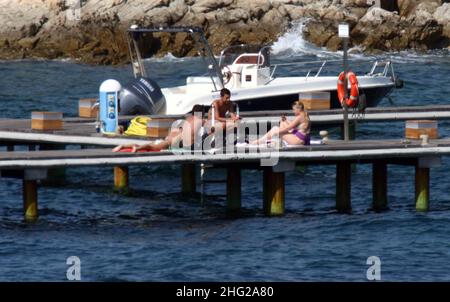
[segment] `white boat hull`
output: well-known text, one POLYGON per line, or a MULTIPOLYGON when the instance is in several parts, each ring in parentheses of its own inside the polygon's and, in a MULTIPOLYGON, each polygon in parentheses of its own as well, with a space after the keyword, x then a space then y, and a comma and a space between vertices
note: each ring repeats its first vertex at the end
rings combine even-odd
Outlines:
MULTIPOLYGON (((231 99, 239 104, 239 108, 243 111, 254 110, 278 110, 289 109, 293 101, 299 100, 299 93, 311 92, 326 91, 331 93, 331 108, 339 108, 340 105, 337 99, 337 77, 320 77, 316 78, 288 77, 283 77, 274 79, 267 84, 254 87, 231 89, 232 94, 231 99)), ((207 106, 211 105, 212 101, 219 97, 219 93, 213 91, 214 87, 209 77, 197 77, 196 82, 183 86, 168 88, 163 88, 162 92, 166 100, 166 110, 165 114, 183 114, 189 112, 195 104, 205 105, 207 106)), ((393 89, 395 85, 391 78, 387 77, 367 76, 358 76, 360 92, 366 94, 367 102, 367 107, 375 107, 383 97, 393 89)))

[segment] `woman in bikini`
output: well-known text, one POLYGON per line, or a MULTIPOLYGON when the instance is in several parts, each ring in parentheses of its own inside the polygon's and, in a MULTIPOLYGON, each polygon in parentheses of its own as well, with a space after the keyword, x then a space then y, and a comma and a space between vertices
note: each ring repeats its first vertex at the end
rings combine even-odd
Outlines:
POLYGON ((280 126, 273 127, 269 132, 260 138, 250 143, 252 144, 258 144, 265 143, 273 137, 278 136, 288 145, 310 145, 310 131, 311 125, 308 113, 304 110, 304 106, 302 102, 296 101, 292 106, 293 112, 294 110, 295 117, 292 121, 288 121, 284 115, 281 118, 280 126))

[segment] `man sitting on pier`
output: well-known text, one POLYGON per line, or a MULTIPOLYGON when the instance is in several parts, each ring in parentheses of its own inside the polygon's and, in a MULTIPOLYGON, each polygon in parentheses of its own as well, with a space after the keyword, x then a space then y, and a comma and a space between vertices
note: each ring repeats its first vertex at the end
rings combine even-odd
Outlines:
POLYGON ((132 152, 136 152, 140 150, 151 151, 159 151, 171 148, 176 148, 181 147, 185 149, 194 150, 196 145, 203 143, 200 136, 200 130, 206 121, 203 118, 203 106, 195 104, 190 114, 185 117, 185 119, 180 127, 173 127, 167 137, 161 143, 148 143, 140 145, 136 144, 120 145, 116 147, 111 151, 118 152, 128 148, 132 152))
POLYGON ((220 129, 224 130, 234 128, 236 127, 236 123, 241 119, 235 112, 233 103, 230 101, 231 93, 229 89, 223 88, 220 92, 220 98, 212 102, 211 108, 208 113, 208 125, 212 131, 209 132, 214 132, 214 129, 220 129))

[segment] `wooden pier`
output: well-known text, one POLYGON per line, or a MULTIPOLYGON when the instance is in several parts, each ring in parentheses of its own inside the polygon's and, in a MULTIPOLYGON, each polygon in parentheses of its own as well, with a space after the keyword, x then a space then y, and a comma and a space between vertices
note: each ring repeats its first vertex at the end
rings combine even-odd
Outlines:
POLYGON ((2 177, 18 177, 23 179, 24 197, 24 214, 27 221, 37 218, 37 180, 47 179, 49 169, 79 166, 114 166, 115 181, 114 185, 117 190, 127 190, 129 184, 128 165, 154 165, 177 164, 181 166, 182 182, 181 187, 183 193, 193 193, 196 187, 195 178, 196 165, 205 163, 227 168, 227 207, 230 212, 237 212, 241 206, 241 179, 240 174, 242 169, 257 169, 263 171, 263 209, 267 215, 283 215, 285 207, 284 200, 285 172, 293 170, 299 165, 335 165, 337 170, 336 185, 336 207, 338 211, 347 212, 351 211, 351 164, 373 164, 373 208, 378 211, 387 208, 387 165, 411 165, 416 167, 416 208, 421 211, 429 209, 429 169, 440 165, 441 156, 450 155, 450 139, 444 140, 431 140, 428 146, 423 146, 418 142, 404 142, 400 140, 386 141, 332 141, 326 145, 298 147, 285 150, 260 150, 260 152, 248 152, 252 150, 236 150, 236 153, 226 154, 212 154, 199 152, 198 154, 175 154, 169 151, 141 153, 114 153, 109 149, 97 149, 0 152, 0 168, 2 177), (276 165, 267 167, 261 165, 261 161, 277 157, 278 161, 276 165))
MULTIPOLYGON (((450 139, 434 139, 425 144, 419 140, 408 140, 404 139, 352 141, 330 140, 325 144, 282 149, 262 148, 258 150, 246 147, 236 149, 232 152, 224 153, 219 149, 183 153, 178 150, 170 151, 135 153, 112 153, 110 146, 127 143, 142 143, 146 138, 116 136, 112 137, 104 137, 95 132, 94 119, 65 119, 61 130, 53 131, 31 131, 29 120, 0 120, 0 145, 5 146, 5 151, 0 151, 0 177, 20 178, 23 182, 23 203, 24 217, 26 221, 35 221, 38 216, 38 188, 40 182, 49 178, 55 169, 80 166, 110 166, 114 168, 114 189, 125 194, 129 189, 129 165, 179 165, 181 174, 180 192, 190 194, 196 191, 196 171, 200 165, 227 168, 227 199, 226 206, 229 213, 238 213, 242 205, 241 194, 241 170, 246 169, 256 169, 262 172, 263 193, 261 197, 263 211, 270 216, 283 215, 285 210, 285 173, 303 165, 330 165, 336 167, 336 209, 340 212, 351 212, 351 187, 352 164, 371 164, 373 169, 373 191, 372 206, 375 211, 382 211, 388 208, 387 175, 388 168, 393 165, 410 165, 415 167, 415 204, 418 211, 428 211, 430 194, 429 185, 431 168, 441 166, 441 157, 450 155, 450 139), (66 150, 65 145, 78 145, 83 148, 66 150), (28 151, 18 151, 14 148, 19 145, 28 147, 28 151), (276 159, 276 164, 268 166, 262 163, 276 159)), ((417 108, 403 116, 391 109, 373 109, 366 113, 365 120, 372 114, 383 114, 386 121, 386 114, 391 114, 393 120, 418 118, 417 114, 426 112, 428 119, 450 119, 450 106, 435 106, 436 111, 429 111, 417 108)), ((272 112, 265 116, 249 114, 243 119, 257 118, 263 121, 270 120, 272 112)), ((333 116, 334 112, 323 112, 310 117, 333 116)), ((330 117, 326 120, 332 124, 338 121, 330 117)))

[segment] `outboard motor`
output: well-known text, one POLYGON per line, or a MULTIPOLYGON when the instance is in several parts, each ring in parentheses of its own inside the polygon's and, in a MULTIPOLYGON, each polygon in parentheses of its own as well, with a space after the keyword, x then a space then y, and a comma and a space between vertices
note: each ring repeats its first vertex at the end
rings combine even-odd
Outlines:
POLYGON ((404 81, 397 77, 395 79, 395 88, 400 89, 401 87, 402 89, 404 85, 404 81))
POLYGON ((125 85, 121 91, 120 96, 120 102, 119 106, 120 110, 120 115, 144 115, 165 113, 166 107, 166 100, 158 84, 152 79, 145 77, 140 77, 125 85))

